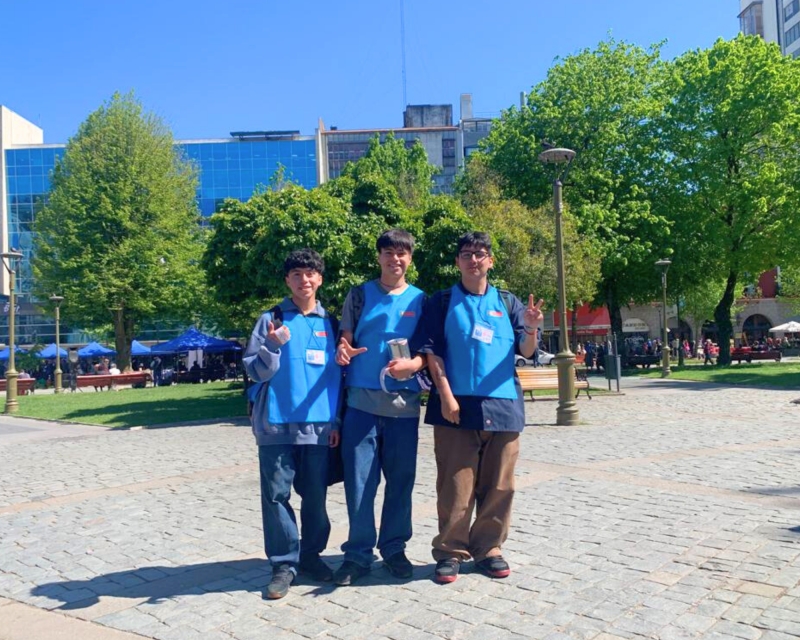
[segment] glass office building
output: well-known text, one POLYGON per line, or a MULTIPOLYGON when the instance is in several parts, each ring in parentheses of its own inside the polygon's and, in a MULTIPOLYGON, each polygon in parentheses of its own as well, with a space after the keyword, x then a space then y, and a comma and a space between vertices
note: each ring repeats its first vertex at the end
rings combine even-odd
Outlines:
MULTIPOLYGON (((199 172, 197 199, 199 211, 205 217, 210 216, 227 197, 246 201, 258 187, 267 187, 282 166, 285 180, 297 183, 308 189, 317 186, 317 165, 316 142, 314 136, 301 136, 296 132, 243 132, 230 139, 183 141, 176 143, 186 158, 195 163, 199 172)), ((33 276, 31 264, 33 244, 33 227, 37 212, 43 207, 50 184, 49 176, 64 151, 64 145, 30 145, 3 145, 4 188, 0 192, 5 192, 5 246, 19 249, 24 255, 18 266, 16 287, 18 306, 16 326, 16 340, 18 344, 47 343, 54 341, 55 331, 53 318, 40 315, 33 296, 33 276)), ((8 340, 7 309, 2 304, 0 314, 0 343, 8 340)))
POLYGON ((309 189, 317 186, 316 143, 313 137, 286 140, 189 141, 179 143, 186 156, 198 166, 200 174, 200 184, 197 195, 198 205, 203 216, 210 216, 227 197, 244 201, 250 198, 258 186, 268 186, 280 167, 284 168, 284 179, 301 185, 309 189))
MULTIPOLYGON (((473 118, 471 96, 464 94, 461 98, 462 120, 454 126, 451 105, 409 105, 403 115, 403 127, 392 129, 325 130, 321 121, 315 136, 302 136, 296 131, 251 131, 231 132, 231 138, 182 141, 176 143, 185 156, 198 166, 199 184, 196 196, 199 212, 208 218, 227 197, 245 201, 260 187, 268 187, 280 167, 284 170, 283 178, 309 189, 338 176, 347 162, 355 161, 364 155, 372 138, 378 134, 383 140, 390 133, 410 146, 420 141, 430 161, 441 170, 434 178, 433 192, 452 193, 456 175, 466 156, 489 131, 490 119, 473 118)), ((32 294, 34 281, 31 266, 34 222, 49 189, 51 172, 64 152, 64 145, 46 145, 40 128, 0 104, 0 249, 17 248, 24 254, 18 268, 17 291, 18 295, 17 340, 19 344, 53 342, 55 330, 53 318, 42 316, 32 294)), ((7 299, 8 283, 4 270, 0 269, 0 342, 5 342, 8 336, 7 313, 3 304, 7 299)), ((73 336, 67 334, 64 341, 72 341, 73 336)))

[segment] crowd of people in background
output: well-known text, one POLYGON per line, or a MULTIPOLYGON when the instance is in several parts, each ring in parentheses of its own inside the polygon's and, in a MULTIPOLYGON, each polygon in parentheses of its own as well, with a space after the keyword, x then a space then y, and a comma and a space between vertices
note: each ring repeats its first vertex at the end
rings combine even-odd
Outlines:
MULTIPOLYGON (((153 377, 155 386, 177 382, 181 374, 186 374, 189 382, 205 382, 221 380, 229 380, 238 381, 242 374, 241 364, 235 361, 226 361, 226 356, 220 355, 207 356, 202 362, 196 361, 187 368, 186 357, 174 357, 174 361, 169 367, 165 367, 162 356, 134 356, 131 361, 131 370, 135 372, 140 371, 149 371, 153 377)), ((81 358, 74 364, 69 362, 68 358, 62 356, 61 365, 66 387, 68 375, 114 375, 122 373, 115 361, 107 357, 95 358, 81 358)), ((55 375, 55 360, 42 360, 36 368, 18 368, 19 379, 36 379, 39 387, 48 388, 54 387, 55 375)), ((0 362, 0 377, 4 377, 8 362, 0 362)))

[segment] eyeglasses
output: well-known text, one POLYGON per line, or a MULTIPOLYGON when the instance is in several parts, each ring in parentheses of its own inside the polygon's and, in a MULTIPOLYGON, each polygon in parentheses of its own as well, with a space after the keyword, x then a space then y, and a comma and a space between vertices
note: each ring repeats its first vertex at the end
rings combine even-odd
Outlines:
POLYGON ((481 262, 485 259, 491 254, 483 250, 478 251, 462 251, 458 253, 459 258, 465 261, 470 261, 474 257, 476 261, 481 262))

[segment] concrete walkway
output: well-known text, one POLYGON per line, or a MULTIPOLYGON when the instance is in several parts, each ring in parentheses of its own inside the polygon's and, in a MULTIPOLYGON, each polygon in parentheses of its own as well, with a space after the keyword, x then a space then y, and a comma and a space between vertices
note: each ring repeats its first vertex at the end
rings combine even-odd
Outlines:
MULTIPOLYGON (((130 431, 56 425, 0 416, 0 639, 127 638, 191 639, 382 638, 405 640, 448 638, 487 639, 731 638, 789 640, 800 636, 800 406, 789 403, 799 392, 735 389, 670 381, 625 379, 625 394, 580 398, 582 425, 571 428, 555 427, 556 401, 526 402, 530 426, 523 436, 512 531, 503 551, 514 569, 509 579, 493 581, 466 568, 457 583, 435 585, 429 544, 437 528, 431 430, 422 428, 414 512, 414 535, 407 552, 417 567, 413 581, 396 581, 376 561, 371 576, 356 586, 335 588, 301 581, 283 601, 261 599, 271 572, 263 559, 256 452, 248 426, 225 424, 130 431)), ((348 523, 340 484, 331 491, 329 503, 334 528, 327 560, 338 566, 348 523)))

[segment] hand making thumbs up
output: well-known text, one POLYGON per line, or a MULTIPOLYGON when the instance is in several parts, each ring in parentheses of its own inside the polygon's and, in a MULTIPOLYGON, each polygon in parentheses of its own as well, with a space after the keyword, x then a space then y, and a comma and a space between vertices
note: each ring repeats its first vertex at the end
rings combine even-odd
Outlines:
POLYGON ((267 339, 271 341, 275 345, 279 347, 288 342, 291 337, 291 334, 288 326, 282 325, 276 329, 273 322, 271 320, 268 324, 267 339))

